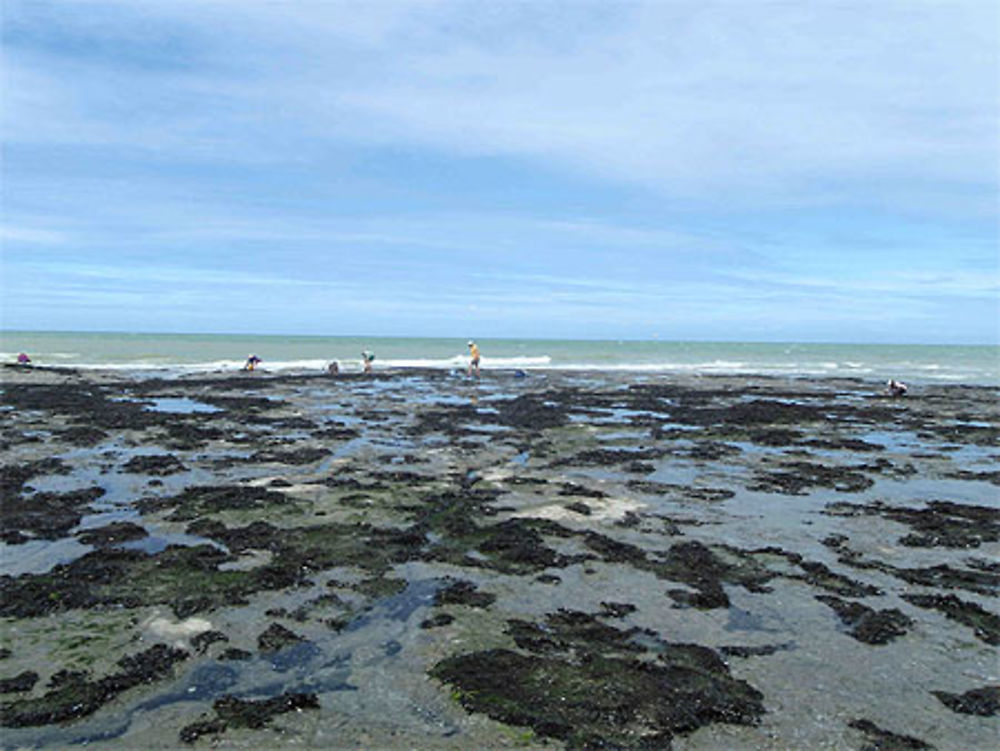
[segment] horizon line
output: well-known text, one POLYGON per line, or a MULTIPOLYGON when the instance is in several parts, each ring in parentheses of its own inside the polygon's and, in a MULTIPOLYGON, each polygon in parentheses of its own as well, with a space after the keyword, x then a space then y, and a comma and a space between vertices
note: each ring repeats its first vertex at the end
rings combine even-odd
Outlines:
POLYGON ((695 339, 627 336, 610 338, 604 337, 487 336, 483 337, 452 335, 328 334, 284 333, 257 333, 217 331, 213 332, 173 331, 153 331, 47 329, 7 329, 0 326, 0 336, 7 334, 115 335, 164 337, 183 336, 332 339, 363 339, 382 340, 389 339, 444 340, 449 339, 506 342, 528 341, 535 342, 620 342, 692 344, 745 344, 883 346, 990 347, 1000 348, 1000 341, 963 343, 933 341, 921 342, 906 342, 886 340, 871 341, 762 339, 695 339))

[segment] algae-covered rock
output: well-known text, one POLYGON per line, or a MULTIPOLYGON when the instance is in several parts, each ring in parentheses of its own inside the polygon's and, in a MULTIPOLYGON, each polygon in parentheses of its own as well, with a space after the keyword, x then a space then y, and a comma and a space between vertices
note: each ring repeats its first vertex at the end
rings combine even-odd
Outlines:
POLYGON ((0 705, 0 726, 9 727, 39 726, 71 720, 89 715, 119 694, 142 684, 152 683, 169 675, 174 664, 189 657, 187 651, 158 644, 143 652, 122 658, 118 663, 120 670, 97 680, 90 680, 85 672, 63 672, 54 676, 50 684, 51 690, 39 697, 16 700, 0 705))
POLYGON ((907 628, 913 624, 912 620, 897 609, 882 610, 878 611, 858 603, 846 601, 833 596, 817 596, 816 599, 830 606, 837 614, 842 622, 852 627, 848 633, 859 641, 874 645, 883 645, 907 633, 907 628))
POLYGON ((268 628, 258 636, 258 647, 261 652, 275 652, 287 646, 303 641, 303 637, 297 634, 277 623, 272 623, 268 628))
POLYGON ((144 527, 130 522, 114 522, 101 527, 83 530, 76 535, 81 543, 98 547, 104 547, 111 546, 134 540, 142 539, 148 537, 148 533, 144 527))
POLYGON ((317 696, 311 693, 286 692, 272 698, 261 700, 246 700, 230 695, 226 695, 216 700, 213 705, 216 717, 198 721, 183 728, 180 733, 180 740, 185 743, 193 743, 203 735, 223 733, 228 727, 258 729, 263 728, 277 715, 293 711, 300 711, 304 709, 318 709, 320 705, 317 696))
POLYGON ((871 741, 870 745, 863 746, 862 751, 929 751, 934 747, 919 739, 911 736, 895 733, 882 729, 869 720, 865 719, 857 719, 848 723, 850 727, 860 731, 871 741))
POLYGON ((39 677, 34 671, 26 670, 13 677, 9 678, 0 679, 0 693, 17 693, 26 692, 32 690, 39 677))
POLYGON ((171 498, 155 499, 145 499, 139 504, 141 511, 148 512, 173 507, 175 509, 169 517, 173 521, 190 521, 202 515, 231 510, 249 510, 262 511, 277 507, 287 506, 292 503, 286 496, 278 492, 255 486, 228 485, 230 486, 201 486, 189 488, 179 495, 171 498))
POLYGON ((122 468, 124 472, 161 476, 182 472, 187 469, 184 465, 176 456, 169 454, 156 454, 152 455, 142 455, 136 456, 129 460, 122 468))
POLYGON ((493 594, 479 591, 474 583, 467 581, 457 581, 438 591, 435 595, 435 605, 450 605, 461 604, 479 608, 486 608, 493 604, 497 597, 493 594))
POLYGON ((986 610, 976 603, 961 600, 953 595, 901 594, 902 598, 913 604, 923 608, 938 610, 950 619, 955 620, 973 629, 975 636, 987 644, 995 645, 1000 644, 1000 617, 996 614, 986 610))
POLYGON ((645 645, 656 639, 636 639, 638 630, 622 631, 606 625, 588 614, 562 611, 549 617, 544 625, 513 621, 509 628, 522 652, 506 649, 493 649, 450 657, 433 666, 431 675, 453 686, 457 700, 469 711, 481 712, 504 723, 531 727, 537 735, 565 740, 570 748, 669 749, 671 736, 715 722, 755 724, 764 712, 761 693, 745 682, 733 678, 719 656, 703 646, 662 643, 652 653, 645 645))
POLYGON ((943 704, 953 711, 958 713, 985 716, 994 716, 1000 713, 1000 686, 984 686, 980 688, 970 690, 960 695, 939 691, 932 692, 943 704))

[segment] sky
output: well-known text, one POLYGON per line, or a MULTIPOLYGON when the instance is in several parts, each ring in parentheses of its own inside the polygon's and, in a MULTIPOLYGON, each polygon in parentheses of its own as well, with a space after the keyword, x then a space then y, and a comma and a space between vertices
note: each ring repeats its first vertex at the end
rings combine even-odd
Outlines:
POLYGON ((3 0, 1 65, 0 326, 5 329, 549 338, 937 343, 1000 343, 1000 6, 991 0, 831 0, 818 2, 746 0, 416 2, 313 0, 3 0))

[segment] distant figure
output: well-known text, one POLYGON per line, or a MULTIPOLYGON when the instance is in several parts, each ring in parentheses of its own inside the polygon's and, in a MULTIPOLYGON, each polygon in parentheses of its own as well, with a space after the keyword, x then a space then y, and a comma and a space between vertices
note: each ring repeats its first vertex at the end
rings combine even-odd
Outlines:
POLYGON ((243 370, 248 371, 254 371, 256 367, 262 360, 254 354, 249 355, 245 364, 243 367, 243 370))
POLYGON ((372 364, 375 358, 375 354, 372 352, 367 350, 362 352, 362 359, 363 369, 365 373, 372 373, 372 364))
POLYGON ((470 340, 467 344, 471 358, 468 369, 468 375, 475 373, 476 377, 479 377, 480 373, 480 354, 478 346, 474 341, 470 340))
POLYGON ((328 366, 327 371, 329 375, 339 375, 339 365, 337 361, 332 361, 328 366))
POLYGON ((891 379, 887 383, 887 393, 893 397, 905 396, 908 390, 907 384, 891 379))
POLYGON ((18 353, 17 360, 17 365, 30 365, 31 361, 30 357, 25 353, 18 353))

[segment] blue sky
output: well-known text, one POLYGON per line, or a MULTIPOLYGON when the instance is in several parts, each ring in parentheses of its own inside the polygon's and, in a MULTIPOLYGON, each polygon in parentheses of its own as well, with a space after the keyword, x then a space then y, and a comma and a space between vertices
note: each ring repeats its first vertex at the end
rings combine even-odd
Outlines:
POLYGON ((1000 343, 1000 261, 997 237, 1000 13, 991 0, 786 2, 376 2, 213 0, 4 0, 2 27, 2 327, 9 329, 171 331, 377 335, 1000 343))

